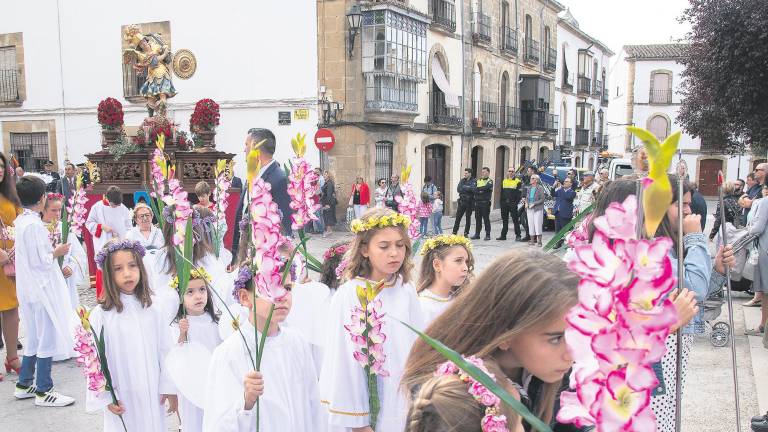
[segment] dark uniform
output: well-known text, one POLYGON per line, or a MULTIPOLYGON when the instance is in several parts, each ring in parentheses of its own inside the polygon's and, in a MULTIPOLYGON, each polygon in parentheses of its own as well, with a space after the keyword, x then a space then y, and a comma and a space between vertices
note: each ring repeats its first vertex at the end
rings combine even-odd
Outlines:
POLYGON ((493 186, 493 182, 490 178, 484 179, 481 178, 476 180, 476 185, 474 197, 475 213, 475 218, 476 226, 474 239, 479 239, 483 223, 484 221, 486 235, 484 240, 490 240, 490 233, 491 229, 490 222, 490 212, 493 186))
POLYGON ((456 235, 459 229, 462 217, 466 215, 464 234, 466 238, 469 234, 471 222, 471 216, 474 204, 475 179, 471 178, 462 178, 459 183, 457 189, 459 195, 457 212, 453 229, 453 234, 456 235))
POLYGON ((523 183, 521 179, 517 178, 508 179, 504 178, 502 184, 500 204, 501 204, 502 229, 500 237, 496 240, 506 240, 508 229, 509 217, 511 216, 514 226, 514 230, 516 239, 521 239, 521 233, 518 209, 518 205, 521 199, 523 183))

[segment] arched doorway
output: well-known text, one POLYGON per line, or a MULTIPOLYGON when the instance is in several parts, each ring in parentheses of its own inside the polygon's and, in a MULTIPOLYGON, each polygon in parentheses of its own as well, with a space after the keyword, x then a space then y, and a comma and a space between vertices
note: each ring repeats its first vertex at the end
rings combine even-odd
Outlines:
POLYGON ((510 159, 509 161, 510 152, 507 146, 501 146, 496 147, 496 158, 493 197, 493 204, 495 208, 499 202, 500 194, 502 183, 508 167, 510 166, 510 159))
POLYGON ((425 147, 425 176, 430 176, 438 190, 442 192, 444 196, 444 201, 446 201, 445 192, 446 170, 446 162, 447 146, 439 144, 435 144, 425 147))
POLYGON ((545 147, 541 147, 539 150, 539 155, 538 160, 540 165, 547 164, 545 163, 549 162, 550 154, 549 148, 545 147))
POLYGON ((521 148, 520 153, 520 165, 523 166, 530 162, 531 155, 529 146, 525 146, 521 148))
POLYGON ((471 167, 473 172, 473 176, 477 177, 482 166, 483 162, 483 150, 482 146, 477 145, 472 148, 471 157, 471 167))
POLYGON ((698 180, 699 192, 705 196, 716 196, 718 187, 717 182, 718 174, 723 168, 723 160, 719 159, 702 159, 699 161, 698 180))
POLYGON ((580 168, 581 166, 581 158, 580 156, 576 156, 575 158, 574 167, 580 168))

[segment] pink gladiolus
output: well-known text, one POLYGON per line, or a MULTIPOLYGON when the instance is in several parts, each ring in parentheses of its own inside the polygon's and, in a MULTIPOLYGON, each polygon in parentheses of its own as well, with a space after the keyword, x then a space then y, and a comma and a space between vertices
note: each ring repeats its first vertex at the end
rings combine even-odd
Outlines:
POLYGON ((292 168, 289 174, 287 192, 291 198, 290 207, 295 211, 291 216, 293 230, 303 229, 306 224, 312 221, 318 220, 316 213, 322 206, 315 199, 319 189, 319 178, 310 165, 303 157, 292 158, 292 168))
POLYGON ((79 187, 69 199, 67 205, 67 217, 70 224, 69 231, 77 236, 82 235, 82 228, 86 222, 88 210, 86 209, 87 199, 86 192, 83 187, 79 187))
POLYGON ((76 328, 75 339, 75 343, 74 350, 78 353, 77 364, 83 368, 83 372, 86 377, 89 391, 100 393, 106 390, 106 379, 101 370, 100 364, 95 345, 89 331, 85 330, 81 324, 76 328))
POLYGON ((618 286, 626 285, 630 280, 632 263, 626 259, 621 250, 621 241, 616 245, 611 244, 610 238, 600 231, 596 231, 593 237, 593 243, 589 245, 578 246, 574 250, 576 257, 568 263, 570 268, 575 272, 591 279, 600 284, 618 286))
POLYGON ((585 216, 576 228, 566 235, 566 243, 568 247, 572 249, 578 246, 588 244, 589 240, 589 227, 592 217, 591 213, 590 215, 585 216))
POLYGON ((174 216, 174 221, 175 231, 173 237, 173 243, 178 246, 184 243, 186 232, 187 222, 192 217, 193 211, 188 199, 188 193, 184 191, 182 186, 178 179, 172 178, 168 181, 169 194, 162 198, 164 203, 169 206, 175 205, 174 216))
POLYGON ((623 203, 611 203, 605 211, 605 214, 595 219, 593 223, 596 229, 602 232, 608 237, 612 239, 628 240, 637 238, 636 225, 637 200, 634 195, 630 195, 623 203))
POLYGON ((151 162, 151 172, 153 180, 152 188, 153 187, 152 197, 156 198, 164 196, 165 192, 165 176, 164 171, 166 168, 166 159, 161 149, 155 148, 151 162))
POLYGON ((395 200, 398 204, 398 212, 403 215, 407 216, 411 219, 411 223, 408 229, 409 236, 413 239, 417 239, 419 236, 419 228, 420 224, 417 211, 418 203, 417 197, 415 196, 412 185, 408 182, 401 184, 402 196, 396 196, 395 200))
POLYGON ((254 283, 259 296, 273 303, 277 302, 287 295, 282 279, 283 263, 278 249, 284 240, 280 232, 280 215, 277 205, 272 198, 270 185, 265 182, 260 178, 254 178, 251 190, 251 202, 250 206, 251 226, 251 241, 253 249, 253 258, 258 270, 254 276, 254 283))
POLYGON ((353 352, 353 356, 369 373, 385 377, 390 373, 383 368, 386 358, 383 347, 387 337, 382 331, 384 324, 383 318, 386 314, 377 313, 381 306, 381 301, 375 300, 362 305, 355 306, 351 312, 351 322, 344 327, 357 349, 353 352))

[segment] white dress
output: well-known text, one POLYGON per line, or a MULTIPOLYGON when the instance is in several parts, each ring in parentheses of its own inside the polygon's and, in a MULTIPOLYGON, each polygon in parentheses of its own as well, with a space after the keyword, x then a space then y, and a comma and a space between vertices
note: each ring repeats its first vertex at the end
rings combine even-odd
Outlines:
POLYGON ((449 306, 453 299, 454 298, 450 296, 446 298, 439 296, 426 289, 417 294, 420 302, 423 313, 425 323, 425 327, 427 327, 449 306))
POLYGON ((129 210, 123 205, 114 208, 107 204, 103 200, 94 204, 90 210, 86 222, 86 227, 92 235, 94 250, 97 254, 101 250, 106 243, 113 239, 123 239, 128 231, 131 227, 131 220, 129 210), (104 225, 109 226, 113 231, 109 233, 103 232, 100 227, 104 225))
POLYGON ((53 247, 49 239, 49 232, 38 213, 26 209, 15 219, 16 243, 15 249, 16 259, 16 286, 22 325, 26 339, 24 345, 24 355, 62 360, 70 357, 74 346, 74 336, 72 324, 73 313, 69 290, 57 261, 53 256, 53 247))
MULTIPOLYGON (((218 346, 222 342, 218 330, 218 324, 212 320, 210 315, 206 312, 198 316, 187 315, 187 319, 189 323, 188 339, 204 346, 212 353, 218 346)), ((203 410, 195 405, 182 395, 178 393, 179 411, 183 431, 188 432, 198 432, 202 431, 203 423, 203 410)), ((178 343, 179 333, 178 323, 171 324, 171 339, 174 343, 178 343)))
MULTIPOLYGON (((325 431, 317 387, 317 379, 312 362, 310 347, 295 330, 282 326, 277 335, 266 339, 262 360, 261 369, 264 379, 264 392, 260 399, 260 432, 288 432, 325 431)), ((215 350, 208 373, 208 388, 203 421, 203 432, 243 432, 255 430, 256 423, 255 407, 250 410, 244 410, 244 375, 253 370, 251 360, 240 333, 233 333, 215 350)), ((250 351, 254 353, 254 327, 246 321, 241 327, 250 351)))
POLYGON ((125 238, 129 240, 138 241, 144 248, 149 250, 162 248, 165 244, 164 238, 161 230, 153 225, 151 228, 150 233, 148 238, 143 235, 138 226, 131 228, 126 234, 125 238))
MULTIPOLYGON (((80 305, 79 295, 76 288, 85 280, 89 278, 89 274, 87 256, 86 252, 79 240, 71 231, 68 236, 67 243, 71 245, 70 251, 64 256, 61 268, 69 267, 73 273, 67 278, 65 278, 68 288, 71 300, 73 311, 80 305)), ((61 234, 62 225, 60 221, 58 231, 61 234)))
MULTIPOLYGON (((329 414, 330 431, 348 431, 352 428, 370 426, 367 377, 362 367, 352 356, 356 349, 343 326, 349 324, 351 311, 359 302, 356 295, 356 287, 365 283, 363 279, 353 279, 339 287, 331 303, 327 332, 328 336, 323 361, 323 370, 320 377, 321 400, 329 414)), ((384 367, 390 374, 388 378, 377 377, 380 404, 380 408, 376 431, 404 431, 407 414, 407 397, 401 390, 399 385, 409 352, 417 335, 398 321, 403 321, 418 329, 423 329, 423 317, 415 289, 410 283, 403 284, 399 276, 393 285, 385 287, 377 297, 382 303, 380 313, 386 313, 382 330, 386 337, 384 344, 385 361, 384 367)))
MULTIPOLYGON (((123 417, 128 431, 159 432, 167 432, 165 409, 160 402, 161 394, 175 394, 176 390, 163 370, 164 357, 172 344, 167 320, 153 297, 153 305, 145 308, 134 295, 120 294, 124 309, 119 314, 115 308, 108 311, 103 310, 101 306, 94 307, 89 319, 97 335, 104 329, 103 336, 107 361, 117 397, 125 409, 123 417)), ((104 410, 104 432, 119 432, 124 430, 119 417, 113 414, 106 408, 112 401, 109 392, 96 393, 87 390, 86 403, 86 410, 90 412, 104 410)))
POLYGON ((313 358, 318 376, 321 370, 323 351, 325 340, 325 329, 327 324, 330 305, 333 294, 327 286, 320 282, 312 281, 304 284, 294 284, 292 291, 292 306, 285 322, 286 326, 296 329, 311 345, 313 358))

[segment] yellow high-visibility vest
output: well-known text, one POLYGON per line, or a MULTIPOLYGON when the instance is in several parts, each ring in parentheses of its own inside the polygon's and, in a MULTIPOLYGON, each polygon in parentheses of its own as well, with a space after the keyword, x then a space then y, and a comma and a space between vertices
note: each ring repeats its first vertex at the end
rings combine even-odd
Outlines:
POLYGON ((521 182, 521 180, 516 178, 510 179, 506 179, 506 177, 503 181, 502 185, 503 189, 517 189, 521 182))

